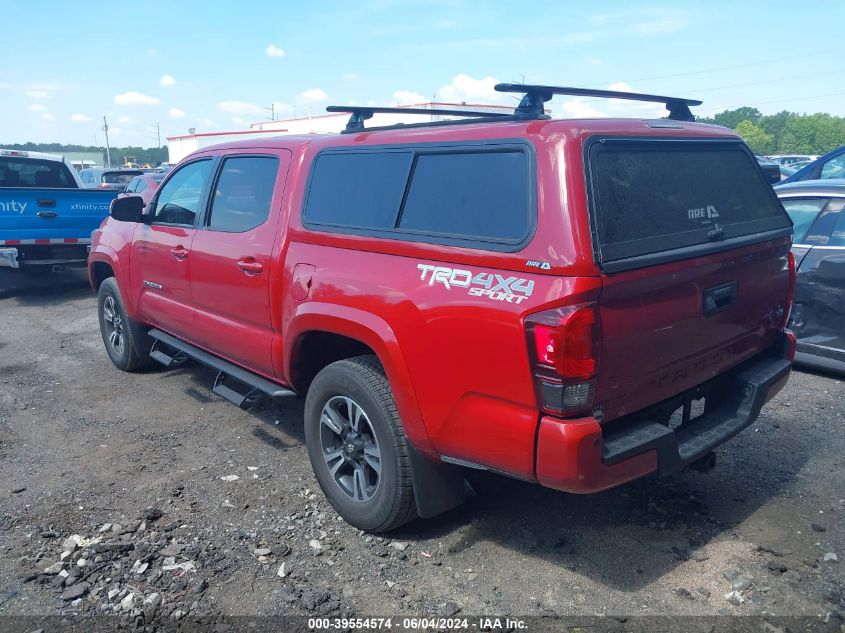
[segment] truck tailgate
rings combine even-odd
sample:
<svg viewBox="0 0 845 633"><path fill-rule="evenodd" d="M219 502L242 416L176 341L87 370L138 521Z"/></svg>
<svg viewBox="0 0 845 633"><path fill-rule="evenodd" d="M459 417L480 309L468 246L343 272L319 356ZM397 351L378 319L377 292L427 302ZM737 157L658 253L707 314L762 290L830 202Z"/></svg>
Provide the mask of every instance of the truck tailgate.
<svg viewBox="0 0 845 633"><path fill-rule="evenodd" d="M733 367L771 345L782 322L789 283L788 258L789 238L783 238L711 256L605 276L599 303L602 337L600 362L594 402L604 408L604 419L608 421L636 411L700 384Z"/></svg>
<svg viewBox="0 0 845 633"><path fill-rule="evenodd" d="M598 301L602 343L594 401L608 421L637 411L706 382L770 346L785 320L790 280L788 257L792 224L747 148L739 141L689 139L685 140L605 139L589 148L590 205L595 251L603 272L603 287Z"/></svg>
<svg viewBox="0 0 845 633"><path fill-rule="evenodd" d="M61 188L49 189L19 188L0 188L0 245L22 241L38 240L89 239L92 231L96 229L109 212L109 204L117 195L117 191Z"/></svg>

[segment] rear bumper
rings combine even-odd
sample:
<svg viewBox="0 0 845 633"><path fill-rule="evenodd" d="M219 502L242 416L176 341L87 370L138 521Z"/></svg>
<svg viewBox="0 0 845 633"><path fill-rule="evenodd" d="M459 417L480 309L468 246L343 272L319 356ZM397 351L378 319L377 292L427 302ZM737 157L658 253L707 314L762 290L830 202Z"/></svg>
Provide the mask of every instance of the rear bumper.
<svg viewBox="0 0 845 633"><path fill-rule="evenodd" d="M0 267L8 267L17 269L25 267L46 266L84 266L87 262L89 240L68 238L66 239L20 240L7 240L5 245L0 241Z"/></svg>
<svg viewBox="0 0 845 633"><path fill-rule="evenodd" d="M540 423L536 455L536 476L541 485L569 492L582 493L598 492L655 472L662 475L676 471L695 461L754 422L763 406L783 388L790 374L790 341L785 333L772 348L703 386L708 391L707 406L703 415L675 429L650 419L642 414L627 420L615 421L603 428L593 416L569 421L544 416Z"/></svg>

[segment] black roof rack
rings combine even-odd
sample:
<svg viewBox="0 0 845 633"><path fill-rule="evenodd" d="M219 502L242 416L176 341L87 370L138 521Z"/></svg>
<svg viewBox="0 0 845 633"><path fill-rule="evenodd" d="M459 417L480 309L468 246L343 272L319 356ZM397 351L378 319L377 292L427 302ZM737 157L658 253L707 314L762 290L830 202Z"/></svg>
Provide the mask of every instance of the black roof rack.
<svg viewBox="0 0 845 633"><path fill-rule="evenodd" d="M514 113L516 119L546 119L550 117L544 113L544 103L552 99L553 95L561 95L621 99L648 102L664 103L669 113L668 119L683 121L694 121L696 117L689 111L689 106L702 104L701 100L696 100L639 93L566 87L505 83L495 85L495 90L501 92L525 94Z"/></svg>
<svg viewBox="0 0 845 633"><path fill-rule="evenodd" d="M355 106L329 106L325 109L329 112L341 112L350 113L350 118L343 133L361 132L365 130L364 121L370 119L375 114L395 114L442 115L468 117L472 119L500 120L505 119L513 120L514 116L510 114L465 110L434 108L388 107Z"/></svg>

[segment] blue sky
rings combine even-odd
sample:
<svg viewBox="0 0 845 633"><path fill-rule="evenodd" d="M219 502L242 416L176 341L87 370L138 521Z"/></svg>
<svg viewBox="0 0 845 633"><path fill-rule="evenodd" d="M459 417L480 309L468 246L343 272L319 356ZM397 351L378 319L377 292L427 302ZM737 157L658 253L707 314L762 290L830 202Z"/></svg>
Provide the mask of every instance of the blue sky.
<svg viewBox="0 0 845 633"><path fill-rule="evenodd" d="M272 102L280 118L320 113L328 103L374 103L387 105L427 100L510 103L512 98L491 93L494 81L519 81L603 88L608 87L702 99L705 103L694 111L704 115L743 105L756 105L764 114L785 110L845 115L845 69L842 65L842 29L845 22L845 2L820 0L813 2L616 2L424 0L360 0L356 2L211 2L77 3L49 0L42 2L13 2L15 11L4 11L0 58L0 145L17 142L103 143L102 116L108 116L112 145L156 146L153 127L159 123L162 139L194 127L201 131L243 129L248 123L264 119ZM659 113L648 105L556 98L551 107L557 116L652 115Z"/></svg>

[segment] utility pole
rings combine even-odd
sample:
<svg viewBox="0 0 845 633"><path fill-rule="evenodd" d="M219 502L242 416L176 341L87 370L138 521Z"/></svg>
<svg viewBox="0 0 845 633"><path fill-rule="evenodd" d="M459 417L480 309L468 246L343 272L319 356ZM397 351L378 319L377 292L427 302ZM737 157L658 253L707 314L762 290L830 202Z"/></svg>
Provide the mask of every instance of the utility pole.
<svg viewBox="0 0 845 633"><path fill-rule="evenodd" d="M107 167L111 169L110 150L108 134L108 126L105 114L103 117L104 124L102 128L105 134L106 144L106 149Z"/></svg>
<svg viewBox="0 0 845 633"><path fill-rule="evenodd" d="M161 148L160 125L158 122L157 122L155 126L156 131L157 145L160 150Z"/></svg>
<svg viewBox="0 0 845 633"><path fill-rule="evenodd" d="M268 119L271 121L275 121L276 119L276 114L275 103L271 101L271 105L268 107L264 107L265 110L269 110L270 112L270 116L269 116L264 117Z"/></svg>

